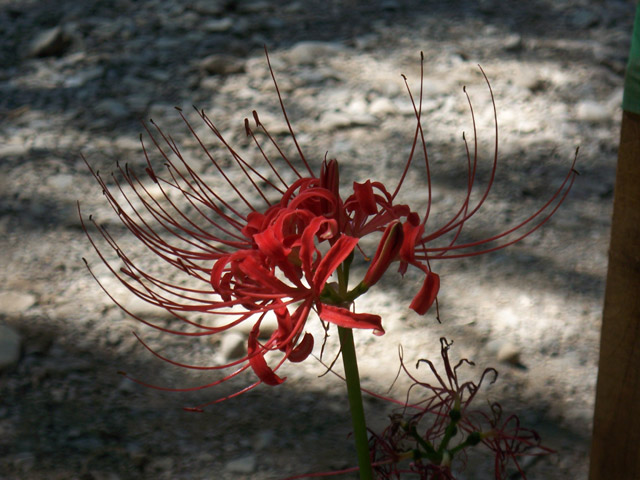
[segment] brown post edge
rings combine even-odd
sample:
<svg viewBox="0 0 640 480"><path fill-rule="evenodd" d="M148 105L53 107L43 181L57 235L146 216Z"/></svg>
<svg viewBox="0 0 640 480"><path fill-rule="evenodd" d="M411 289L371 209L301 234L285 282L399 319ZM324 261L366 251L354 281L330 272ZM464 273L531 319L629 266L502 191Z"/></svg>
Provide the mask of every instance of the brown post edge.
<svg viewBox="0 0 640 480"><path fill-rule="evenodd" d="M599 364L591 451L589 480L640 480L640 115L624 110L623 115L614 194L614 204L600 346Z"/></svg>

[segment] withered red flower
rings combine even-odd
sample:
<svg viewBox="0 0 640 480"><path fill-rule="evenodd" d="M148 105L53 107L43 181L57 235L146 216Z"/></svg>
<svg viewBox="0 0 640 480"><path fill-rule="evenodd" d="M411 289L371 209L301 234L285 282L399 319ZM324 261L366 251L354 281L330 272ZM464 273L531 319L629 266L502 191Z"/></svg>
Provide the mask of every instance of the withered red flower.
<svg viewBox="0 0 640 480"><path fill-rule="evenodd" d="M101 260L130 292L151 304L165 309L185 325L180 328L155 324L144 318L132 315L145 324L171 334L196 337L219 334L244 322L252 322L245 357L225 364L206 367L179 363L151 350L155 355L175 365L202 370L236 369L223 378L190 390L216 385L251 368L259 380L231 397L263 383L276 386L284 380L275 373L285 361L300 362L309 356L315 342L304 326L312 311L324 322L348 328L370 329L377 334L385 333L379 315L355 312L354 300L374 285L394 261L403 275L410 264L424 272L425 280L409 306L421 315L428 311L436 299L441 281L429 264L434 260L471 256L504 248L536 230L551 217L570 189L575 173L572 168L555 194L532 217L501 234L473 243L457 243L464 224L479 210L491 189L497 164L497 135L490 180L476 205L470 204L476 180L477 155L468 153L467 194L464 203L449 221L433 231L425 231L431 208L431 183L428 157L422 126L422 89L416 105L407 83L407 90L414 106L416 124L408 157L393 191L378 181L353 182L353 193L343 200L340 194L339 166L337 160L324 160L317 175L304 155L291 126L270 63L269 67L286 124L298 158L290 159L253 111L254 127L245 119L245 132L257 148L261 161L248 162L229 144L204 111L198 112L200 118L228 153L224 159L205 142L180 109L179 114L216 175L214 187L191 167L172 138L151 121L155 131L144 127L165 168L162 175L142 141L148 180L139 177L129 166L120 167L109 183L89 167L123 225L162 263L172 268L159 272L155 265L148 265L129 255L102 225L89 217L107 246L119 257L122 267L116 268L86 226L87 234ZM421 216L415 208L395 201L418 151L423 157L429 196ZM383 235L365 278L349 290L349 268L360 239L376 232ZM265 341L260 328L268 314L276 316L277 328ZM197 319L191 314L214 315L218 323ZM277 160L268 155L266 145L277 152ZM281 352L279 359L267 358L269 352ZM267 144L260 143L256 131L265 136Z"/></svg>
<svg viewBox="0 0 640 480"><path fill-rule="evenodd" d="M413 382L409 390L408 397L414 398L418 396L418 402L408 399L405 403L385 398L402 405L399 411L391 416L391 423L381 434L372 436L371 441L372 461L379 478L389 479L400 478L403 473L410 473L423 480L456 480L455 471L463 469L466 461L467 450L476 446L490 450L494 456L494 473L496 480L503 480L508 476L507 467L510 463L516 468L522 478L526 478L519 461L521 457L545 455L554 452L541 444L541 439L535 431L521 426L519 418L513 414L504 419L502 407L496 402L490 403L487 409L473 403L486 378L493 384L499 376L494 368L485 368L477 382L460 380L459 371L463 365L475 366L473 362L463 358L454 365L449 358L449 350L453 343L441 338L441 354L444 371L438 370L431 360L418 360L417 365L426 364L435 378L433 382L419 380L407 368L400 353L401 367ZM459 468L452 468L453 462L461 456Z"/></svg>

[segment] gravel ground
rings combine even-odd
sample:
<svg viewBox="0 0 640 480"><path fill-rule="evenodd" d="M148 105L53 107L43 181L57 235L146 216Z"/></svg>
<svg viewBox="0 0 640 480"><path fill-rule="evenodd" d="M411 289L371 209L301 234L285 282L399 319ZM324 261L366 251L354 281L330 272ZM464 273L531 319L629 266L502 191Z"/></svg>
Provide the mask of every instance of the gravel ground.
<svg viewBox="0 0 640 480"><path fill-rule="evenodd" d="M633 1L537 0L528 2L375 0L371 1L269 1L214 0L0 1L0 394L0 479L275 479L298 473L344 468L354 464L344 384L311 358L301 364L284 366L288 380L278 388L264 387L196 414L180 409L229 394L251 381L248 377L195 393L167 393L140 387L115 373L120 369L156 384L186 386L210 382L211 374L193 374L158 361L135 340L134 329L156 350L192 363L209 364L234 358L246 340L234 333L198 341L161 335L126 317L97 286L81 259L85 256L99 278L130 311L168 326L170 318L127 295L101 264L80 226L76 203L119 236L123 232L81 156L102 173L113 170L117 161L142 171L145 163L138 138L142 122L152 117L179 145L196 170L215 185L219 179L173 107L181 107L198 132L207 134L190 105L205 109L228 141L249 160L260 159L245 137L243 121L254 108L288 153L292 151L263 52L266 44L294 128L307 158L317 169L325 153L340 160L343 188L353 181L398 179L416 127L413 110L400 74L405 74L414 93L419 90L420 50L425 53L424 122L433 174L433 223L452 216L466 192L466 163L461 132L473 132L463 85L472 97L478 128L481 181L487 181L494 138L490 97L477 65L482 64L495 93L500 129L500 160L494 190L466 232L468 240L486 238L517 224L551 196L570 167L577 145L579 177L568 199L548 225L515 246L488 255L433 264L442 281L439 325L432 312L421 318L406 307L422 279L410 272L401 283L392 272L357 307L382 314L387 334L382 337L356 332L364 386L386 393L397 372L399 343L409 364L419 358L437 359L440 335L455 340L452 356L472 358L479 366L497 366L501 377L487 392L538 432L557 453L527 466L529 479L586 479L597 357L624 69L632 25ZM424 178L412 172L404 188L405 200L413 206L427 202ZM388 407L370 398L366 407L372 428L384 428ZM487 479L487 459L478 459L459 478ZM125 235L121 244L145 263L141 246ZM408 383L400 379L391 394L401 399ZM336 334L329 338L325 360L335 353ZM308 330L318 333L321 327L312 319Z"/></svg>

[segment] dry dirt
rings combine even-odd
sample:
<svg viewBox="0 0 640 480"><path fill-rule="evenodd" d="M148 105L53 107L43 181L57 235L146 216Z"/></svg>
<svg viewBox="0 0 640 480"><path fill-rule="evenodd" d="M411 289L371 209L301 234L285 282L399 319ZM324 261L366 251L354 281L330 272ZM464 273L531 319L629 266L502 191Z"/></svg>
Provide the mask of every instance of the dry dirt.
<svg viewBox="0 0 640 480"><path fill-rule="evenodd" d="M167 387L207 384L216 374L187 372L157 360L134 339L133 329L158 351L190 363L211 364L232 356L238 339L230 336L198 340L162 335L126 317L92 280L81 258L130 310L167 326L171 320L126 295L101 264L80 226L76 203L119 237L125 233L80 156L107 177L119 160L143 173L144 159L137 136L150 116L180 145L195 169L215 186L220 180L172 107L181 106L199 133L206 132L190 105L204 108L231 144L251 162L260 158L245 138L243 120L254 108L292 157L296 154L286 133L262 47L267 46L290 117L307 158L316 170L325 154L340 159L342 187L370 178L395 185L411 145L416 120L400 73L405 74L415 95L419 90L420 50L425 53L424 123L433 177L432 226L455 214L466 192L466 165L462 132L472 139L469 109L461 87L466 85L476 111L479 145L479 186L487 184L494 138L490 97L477 65L482 64L495 93L500 131L500 157L494 189L464 235L467 242L493 236L529 216L552 195L568 171L577 145L579 176L566 202L546 226L516 245L484 256L433 263L442 280L439 325L432 311L422 318L407 308L422 277L413 271L402 280L392 271L356 307L382 315L387 334L378 338L365 331L356 333L364 387L385 393L395 378L400 344L410 365L419 358L438 359L439 336L455 340L451 356L472 358L479 367L467 371L472 379L486 366L496 366L501 376L487 393L537 431L557 453L526 466L529 480L586 479L623 80L635 2L621 1L536 0L531 2L374 0L322 1L19 1L0 0L0 322L20 333L20 356L0 372L0 480L81 479L278 479L292 474L344 468L355 464L344 384L313 359L282 368L287 381L279 387L262 387L196 414L180 409L229 394L252 380L247 377L196 393L166 393L137 386L117 374L118 369ZM404 199L420 212L428 197L424 178L416 168L403 186ZM373 429L384 428L389 407L369 398L366 411ZM489 479L490 457L474 459L459 479ZM142 262L150 262L134 239L124 234L121 245ZM324 357L330 361L338 338L332 331ZM390 394L401 399L408 382L400 380ZM309 330L322 336L317 320L310 319ZM353 275L365 272L361 261Z"/></svg>

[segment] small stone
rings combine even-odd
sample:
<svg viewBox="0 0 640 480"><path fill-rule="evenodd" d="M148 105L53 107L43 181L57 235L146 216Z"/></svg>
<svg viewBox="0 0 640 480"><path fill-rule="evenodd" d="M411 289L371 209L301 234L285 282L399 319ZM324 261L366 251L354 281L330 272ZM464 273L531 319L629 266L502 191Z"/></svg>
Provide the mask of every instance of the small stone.
<svg viewBox="0 0 640 480"><path fill-rule="evenodd" d="M129 293L126 298L123 298L121 303L124 308L133 315L145 319L166 319L170 320L175 318L170 312L165 309L149 303L133 294Z"/></svg>
<svg viewBox="0 0 640 480"><path fill-rule="evenodd" d="M226 464L226 470L231 473L248 474L254 472L256 465L256 457L250 454L230 461Z"/></svg>
<svg viewBox="0 0 640 480"><path fill-rule="evenodd" d="M219 33L229 31L233 26L233 20L229 17L218 19L212 19L205 21L202 25L202 29L208 32L215 33Z"/></svg>
<svg viewBox="0 0 640 480"><path fill-rule="evenodd" d="M267 314L260 324L260 329L259 333L258 338L262 339L266 339L270 338L273 333L278 328L278 324L275 315L271 314ZM236 327L234 327L233 331L242 334L246 338L252 330L254 323L250 322L242 322Z"/></svg>
<svg viewBox="0 0 640 480"><path fill-rule="evenodd" d="M576 118L583 121L595 123L605 122L611 119L612 115L611 111L607 106L591 100L586 100L579 103L576 107Z"/></svg>
<svg viewBox="0 0 640 480"><path fill-rule="evenodd" d="M242 13L259 13L264 12L270 9L271 5L268 1L257 0L255 1L249 1L243 2L238 6L238 10Z"/></svg>
<svg viewBox="0 0 640 480"><path fill-rule="evenodd" d="M380 8L384 10L396 10L400 8L400 3L396 0L383 0L380 5Z"/></svg>
<svg viewBox="0 0 640 480"><path fill-rule="evenodd" d="M6 325L0 325L0 370L3 370L16 364L20 357L22 342L20 334L12 328Z"/></svg>
<svg viewBox="0 0 640 480"><path fill-rule="evenodd" d="M221 341L219 353L225 361L233 360L242 357L246 352L246 347L247 337L239 332L231 331L224 334Z"/></svg>
<svg viewBox="0 0 640 480"><path fill-rule="evenodd" d="M90 474L92 480L120 480L121 478L117 473L113 472L108 472L92 470L89 472L89 476Z"/></svg>
<svg viewBox="0 0 640 480"><path fill-rule="evenodd" d="M586 9L580 9L570 14L568 18L570 25L578 29L584 29L592 27L596 25L600 22L600 15L596 14L596 13Z"/></svg>
<svg viewBox="0 0 640 480"><path fill-rule="evenodd" d="M214 54L202 59L199 63L199 67L210 74L221 75L225 75L239 73L243 73L245 70L244 62L233 56L221 54Z"/></svg>
<svg viewBox="0 0 640 480"><path fill-rule="evenodd" d="M73 185L74 181L74 176L67 174L58 174L47 178L46 182L48 186L56 190L60 191L64 191L68 189Z"/></svg>
<svg viewBox="0 0 640 480"><path fill-rule="evenodd" d="M521 35L517 34L511 34L503 38L503 46L506 51L512 52L516 52L522 50L523 46L523 41Z"/></svg>
<svg viewBox="0 0 640 480"><path fill-rule="evenodd" d="M275 432L272 430L262 430L255 435L253 441L253 446L254 450L258 451L262 450L271 445L272 445L275 439Z"/></svg>
<svg viewBox="0 0 640 480"><path fill-rule="evenodd" d="M112 99L105 99L96 104L96 111L102 114L105 114L114 119L121 119L125 118L129 116L130 112L126 105L118 100Z"/></svg>
<svg viewBox="0 0 640 480"><path fill-rule="evenodd" d="M493 340L487 343L486 347L488 351L494 355L498 361L520 367L522 366L521 360L521 352L519 348L507 341L497 339L499 340Z"/></svg>
<svg viewBox="0 0 640 480"><path fill-rule="evenodd" d="M303 41L294 45L288 53L287 56L292 63L300 65L312 65L320 58L334 55L343 49L336 43L313 41Z"/></svg>
<svg viewBox="0 0 640 480"><path fill-rule="evenodd" d="M518 366L521 365L520 359L522 355L519 348L509 343L505 343L505 344L501 346L496 355L498 361L509 364Z"/></svg>
<svg viewBox="0 0 640 480"><path fill-rule="evenodd" d="M35 464L36 456L31 452L21 452L16 454L11 457L10 462L15 467L24 472L32 470Z"/></svg>
<svg viewBox="0 0 640 480"><path fill-rule="evenodd" d="M172 470L175 464L173 458L169 457L165 457L159 458L152 459L146 467L144 471L157 473L158 472L166 472Z"/></svg>
<svg viewBox="0 0 640 480"><path fill-rule="evenodd" d="M331 111L323 114L318 122L321 127L327 130L331 130L361 126L375 125L377 122L376 118L371 115L366 114L356 115L345 112Z"/></svg>
<svg viewBox="0 0 640 480"><path fill-rule="evenodd" d="M10 144L0 145L0 157L17 157L25 155L30 152L30 147L24 143L19 144Z"/></svg>
<svg viewBox="0 0 640 480"><path fill-rule="evenodd" d="M224 12L224 4L223 0L201 0L193 2L191 6L192 10L202 15L218 15Z"/></svg>
<svg viewBox="0 0 640 480"><path fill-rule="evenodd" d="M398 109L394 102L389 99L385 97L379 97L372 101L369 107L369 112L376 116L382 116L395 113L399 110Z"/></svg>
<svg viewBox="0 0 640 480"><path fill-rule="evenodd" d="M4 291L0 293L0 314L10 315L14 315L22 313L27 310L36 303L36 297L33 295L28 293L15 291Z"/></svg>
<svg viewBox="0 0 640 480"><path fill-rule="evenodd" d="M36 57L57 56L62 55L71 43L71 38L68 33L63 30L60 26L56 26L56 27L46 30L37 35L31 43L28 52L29 56Z"/></svg>

